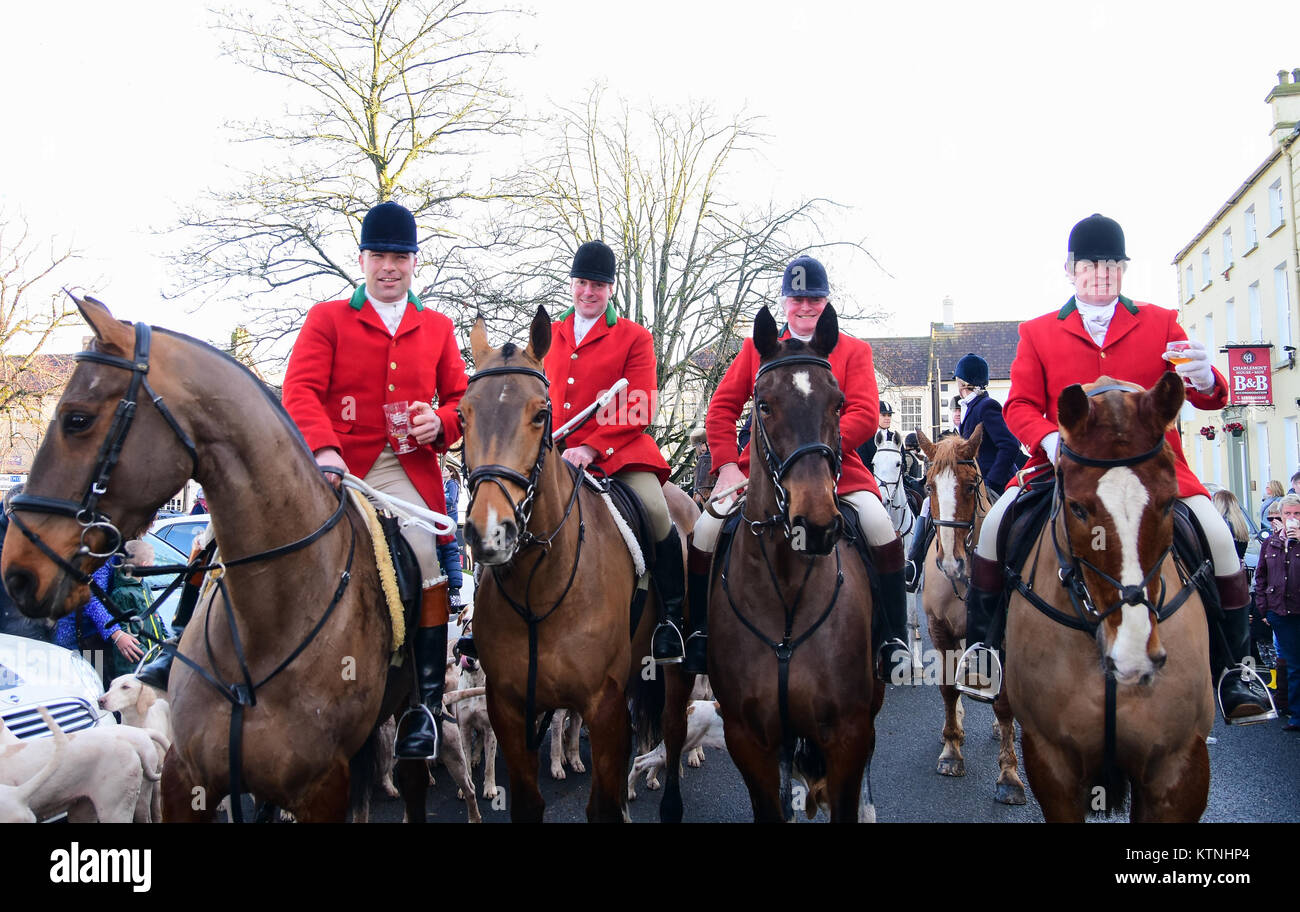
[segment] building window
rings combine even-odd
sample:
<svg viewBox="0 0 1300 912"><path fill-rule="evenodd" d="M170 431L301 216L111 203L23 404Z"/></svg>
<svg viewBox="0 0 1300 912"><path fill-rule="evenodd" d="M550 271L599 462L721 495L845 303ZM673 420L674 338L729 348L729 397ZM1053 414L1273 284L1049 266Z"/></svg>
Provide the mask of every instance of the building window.
<svg viewBox="0 0 1300 912"><path fill-rule="evenodd" d="M1269 199L1270 231L1275 230L1283 224L1283 201L1280 178L1269 187Z"/></svg>
<svg viewBox="0 0 1300 912"><path fill-rule="evenodd" d="M1233 265L1233 254L1232 247L1231 228L1224 230L1222 235L1223 261L1225 271Z"/></svg>
<svg viewBox="0 0 1300 912"><path fill-rule="evenodd" d="M1248 251L1257 246L1257 238L1255 208L1253 204L1245 210L1245 238L1246 248Z"/></svg>
<svg viewBox="0 0 1300 912"><path fill-rule="evenodd" d="M1205 316L1205 334L1204 336L1206 349L1210 356L1213 361L1213 354L1216 347L1214 331L1214 322L1212 313Z"/></svg>
<svg viewBox="0 0 1300 912"><path fill-rule="evenodd" d="M1259 282L1257 281L1248 286L1248 302L1250 325L1250 341L1263 342L1264 338L1262 324L1262 314Z"/></svg>
<svg viewBox="0 0 1300 912"><path fill-rule="evenodd" d="M1274 289L1278 322L1277 335L1277 343L1279 347L1292 344L1290 304L1285 262L1275 268L1273 272L1274 280Z"/></svg>
<svg viewBox="0 0 1300 912"><path fill-rule="evenodd" d="M1270 465L1269 438L1267 425L1261 422L1256 424L1256 443L1259 473L1258 477L1260 481L1258 487L1260 491L1261 504L1267 483L1272 477L1270 473Z"/></svg>
<svg viewBox="0 0 1300 912"><path fill-rule="evenodd" d="M1209 286L1211 282L1211 276L1212 270L1210 249L1207 247L1202 251L1201 258L1201 280L1202 288Z"/></svg>
<svg viewBox="0 0 1300 912"><path fill-rule="evenodd" d="M1184 301L1190 301L1193 295L1193 267L1189 264L1185 270L1184 293Z"/></svg>
<svg viewBox="0 0 1300 912"><path fill-rule="evenodd" d="M921 411L922 397L903 396L900 410L901 430L904 434L921 429Z"/></svg>
<svg viewBox="0 0 1300 912"><path fill-rule="evenodd" d="M1237 340L1237 325L1235 309L1235 299L1229 298L1226 303L1225 308L1225 343L1231 343Z"/></svg>

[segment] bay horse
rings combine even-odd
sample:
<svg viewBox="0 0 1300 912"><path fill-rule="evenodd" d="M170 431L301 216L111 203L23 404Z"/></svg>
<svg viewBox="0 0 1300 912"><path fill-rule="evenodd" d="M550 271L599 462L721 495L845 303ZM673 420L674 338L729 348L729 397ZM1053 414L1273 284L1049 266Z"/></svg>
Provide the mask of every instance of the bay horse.
<svg viewBox="0 0 1300 912"><path fill-rule="evenodd" d="M231 747L237 728L239 787L289 811L300 821L344 821L350 809L363 816L376 750L372 732L403 700L411 675L389 670L392 636L365 518L324 479L298 430L271 391L236 360L195 339L161 329L117 321L103 304L88 297L75 302L95 334L89 350L81 354L34 461L25 497L15 498L12 533L6 536L2 568L6 586L25 615L55 619L88 601L88 573L127 541L143 533L159 507L192 477L202 484L225 563L211 597L199 603L180 643L179 654L202 667L210 682L180 657L172 668L168 694L175 739L165 758L161 785L163 818L168 821L212 821L221 798L233 789ZM422 761L399 764L409 820L423 820L427 777ZM243 724L231 725L238 704Z"/></svg>
<svg viewBox="0 0 1300 912"><path fill-rule="evenodd" d="M872 642L872 600L868 571L855 548L842 538L844 524L835 495L841 456L839 415L845 399L826 359L839 341L838 321L833 306L826 305L810 343L780 339L775 322L765 308L755 318L753 339L761 362L755 383L748 494L729 551L721 541L711 569L709 679L722 709L726 746L745 780L756 822L782 822L797 806L791 778L800 777L807 787L805 810L811 818L819 806L828 809L832 822L874 821L874 805L862 793L863 778L875 747L874 719L883 702L883 685L876 679Z"/></svg>
<svg viewBox="0 0 1300 912"><path fill-rule="evenodd" d="M965 739L964 710L955 682L956 667L966 635L966 594L969 587L969 566L988 506L976 457L983 437L982 424L977 424L967 440L955 435L932 442L918 429L917 440L928 462L926 485L935 532L934 542L926 555L920 592L926 614L931 642L939 657L937 682L944 702L943 747L935 771L942 776L962 777L967 773L962 748ZM993 798L999 803L1022 806L1027 800L1018 772L1014 719L1004 690L994 702L995 732L999 740L999 773Z"/></svg>
<svg viewBox="0 0 1300 912"><path fill-rule="evenodd" d="M550 399L543 363L551 343L551 320L539 306L524 350L511 343L492 349L481 318L469 336L476 370L460 403L464 432L464 454L471 499L466 515L466 540L482 573L475 594L475 644L487 681L486 697L491 724L504 753L510 777L511 819L516 822L541 822L545 805L538 786L538 746L550 720L537 717L562 708L579 712L589 730L593 780L587 809L588 821L619 822L628 820L626 779L631 756L632 720L629 715L629 696L635 697L638 736L656 738L665 684L650 655L649 639L656 622L653 583L634 627L629 618L638 579L630 552L605 502L553 448ZM667 499L683 542L694 525L694 503L684 510L681 497Z"/></svg>
<svg viewBox="0 0 1300 912"><path fill-rule="evenodd" d="M1011 599L1006 634L1005 689L1021 728L1027 777L1047 821L1083 821L1090 812L1120 810L1131 789L1131 820L1197 822L1207 805L1210 769L1206 740L1214 720L1206 612L1196 588L1173 558L1173 510L1178 494L1174 455L1165 438L1185 398L1179 376L1168 372L1148 390L1103 376L1092 384L1068 386L1057 400L1061 439L1052 512Z"/></svg>

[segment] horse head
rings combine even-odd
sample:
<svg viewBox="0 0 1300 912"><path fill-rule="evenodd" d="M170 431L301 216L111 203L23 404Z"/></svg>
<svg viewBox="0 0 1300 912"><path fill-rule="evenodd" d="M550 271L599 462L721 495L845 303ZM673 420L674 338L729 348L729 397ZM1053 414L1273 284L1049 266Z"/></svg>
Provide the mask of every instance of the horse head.
<svg viewBox="0 0 1300 912"><path fill-rule="evenodd" d="M1120 684L1149 683L1166 658L1155 620L1155 606L1163 600L1162 567L1174 540L1172 511L1179 494L1173 453L1164 440L1184 401L1183 384L1176 374L1167 371L1149 390L1102 376L1092 384L1068 386L1058 398L1058 411L1062 448L1058 461L1058 511L1076 567L1087 592L1086 605L1103 616L1097 632L1104 667Z"/></svg>
<svg viewBox="0 0 1300 912"><path fill-rule="evenodd" d="M887 485L896 485L901 478L903 462L901 437L895 430L877 430L874 439L876 447L871 466L872 473L879 483Z"/></svg>
<svg viewBox="0 0 1300 912"><path fill-rule="evenodd" d="M976 537L976 529L983 501L980 471L975 458L981 444L983 431L982 424L977 424L969 439L954 435L933 443L918 429L916 433L919 444L927 459L926 490L939 545L938 566L955 584L966 577L969 556Z"/></svg>
<svg viewBox="0 0 1300 912"><path fill-rule="evenodd" d="M78 363L58 403L53 420L33 462L26 490L11 502L13 528L6 537L0 571L10 595L25 616L58 619L89 600L88 575L127 541L141 534L161 505L184 485L196 468L193 444L162 401L176 402L183 394L182 381L165 378L183 376L172 341L146 327L117 321L103 304L90 297L73 298L95 336L88 350L75 356Z"/></svg>
<svg viewBox="0 0 1300 912"><path fill-rule="evenodd" d="M751 497L767 508L775 501L776 512L794 536L801 538L802 549L813 554L829 554L839 537L844 523L834 500L841 458L839 419L845 400L827 360L840 338L835 308L827 303L809 343L793 339L781 341L775 321L764 307L755 318L753 340L761 362L754 386L754 429L751 457Z"/></svg>
<svg viewBox="0 0 1300 912"><path fill-rule="evenodd" d="M471 499L465 523L465 536L475 560L487 565L506 564L513 556L528 522L547 452L552 449L552 415L543 361L551 345L551 321L544 307L539 306L531 325L529 344L522 350L510 342L495 350L488 343L484 320L478 318L469 337L476 370L459 405L463 425L466 477Z"/></svg>

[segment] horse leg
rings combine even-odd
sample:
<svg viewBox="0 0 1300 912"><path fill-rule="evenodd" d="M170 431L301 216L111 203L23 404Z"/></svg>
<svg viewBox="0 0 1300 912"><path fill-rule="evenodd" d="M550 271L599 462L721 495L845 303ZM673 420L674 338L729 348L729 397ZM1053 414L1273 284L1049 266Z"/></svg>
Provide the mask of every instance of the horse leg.
<svg viewBox="0 0 1300 912"><path fill-rule="evenodd" d="M1199 821L1204 812L1208 799L1210 772L1208 751L1202 738L1193 737L1184 751L1166 758L1163 762L1151 765L1139 782L1136 776L1132 783L1132 809L1131 818L1133 822L1171 822L1194 823Z"/></svg>
<svg viewBox="0 0 1300 912"><path fill-rule="evenodd" d="M538 750L527 748L527 731L538 723L533 719L525 720L521 708L509 704L489 688L487 695L489 719L505 757L510 781L510 812L512 822L542 822L545 803L538 786Z"/></svg>
<svg viewBox="0 0 1300 912"><path fill-rule="evenodd" d="M341 823L346 821L349 802L350 773L347 758L337 758L324 774L308 787L302 800L289 809L298 821L304 823Z"/></svg>
<svg viewBox="0 0 1300 912"><path fill-rule="evenodd" d="M660 805L660 821L667 823L680 823L683 816L683 805L680 791L681 755L687 731L687 707L696 675L688 675L677 665L663 666L667 669L665 705L661 722L666 759L664 792Z"/></svg>
<svg viewBox="0 0 1300 912"><path fill-rule="evenodd" d="M874 820L874 811L862 796L862 789L864 772L871 751L869 742L874 740L874 731L845 732L833 742L819 746L826 760L826 786L830 809L830 819L832 823L850 823ZM870 724L865 718L853 728L870 728Z"/></svg>
<svg viewBox="0 0 1300 912"><path fill-rule="evenodd" d="M1022 745L1027 776L1047 822L1084 822L1087 814L1086 794L1082 786L1082 773L1074 759L1049 744L1042 742L1028 729L1022 729Z"/></svg>
<svg viewBox="0 0 1300 912"><path fill-rule="evenodd" d="M741 725L724 719L724 732L727 748L746 783L750 798L755 822L779 823L785 820L780 801L780 771L779 766L780 744L770 747L763 746L747 729L742 729Z"/></svg>
<svg viewBox="0 0 1300 912"><path fill-rule="evenodd" d="M1010 705L1004 688L995 701L993 707L997 722L1000 743L998 759L1000 770L995 792L995 802L1011 805L1024 805L1026 801L1024 787L1018 774L1018 763L1015 745L1015 722Z"/></svg>
<svg viewBox="0 0 1300 912"><path fill-rule="evenodd" d="M427 761L421 760L397 760L394 767L399 791L402 797L405 809L404 822L417 823L426 823L427 793L430 779ZM389 744L383 744L378 749L393 750Z"/></svg>
<svg viewBox="0 0 1300 912"><path fill-rule="evenodd" d="M583 713L588 725L592 764L592 781L587 813L588 822L628 822L626 782L631 750L631 722L626 699L622 689L612 680L608 680Z"/></svg>
<svg viewBox="0 0 1300 912"><path fill-rule="evenodd" d="M216 807L210 788L190 786L197 779L187 767L182 770L182 764L173 745L165 756L159 788L162 794L162 821L167 822L211 823L215 819Z"/></svg>
<svg viewBox="0 0 1300 912"><path fill-rule="evenodd" d="M942 619L932 617L929 624L932 643L942 659L940 689L945 709L945 719L942 731L943 748L935 771L942 776L963 777L966 771L962 748L964 743L963 708L959 693L953 683L955 668L956 657L960 654L956 649L958 641Z"/></svg>

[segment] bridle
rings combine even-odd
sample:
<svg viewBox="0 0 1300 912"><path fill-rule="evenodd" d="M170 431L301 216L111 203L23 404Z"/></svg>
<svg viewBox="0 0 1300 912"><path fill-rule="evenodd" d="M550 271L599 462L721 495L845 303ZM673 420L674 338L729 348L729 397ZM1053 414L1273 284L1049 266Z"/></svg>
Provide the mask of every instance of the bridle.
<svg viewBox="0 0 1300 912"><path fill-rule="evenodd" d="M908 501L905 483L906 471L906 456L901 446L892 437L887 439L887 445L878 446L876 453L897 453L899 457L898 474L892 481L883 479L876 470L873 458L873 465L869 467L878 485L885 494L883 501L885 507L892 512L901 512L906 518L906 527L896 526L896 531L904 537L911 532L915 524L915 517Z"/></svg>
<svg viewBox="0 0 1300 912"><path fill-rule="evenodd" d="M987 511L984 494L983 478L976 459L954 460L954 465L974 467L976 473L974 482L975 498L972 515L969 520L945 520L931 517L931 524L937 527L960 529L966 530L964 545L966 552L970 554L974 544L976 526ZM959 598L965 598L965 594L958 591L957 580L945 571L943 572L952 587L954 595ZM943 540L936 535L936 545L939 557L938 566L943 569ZM969 579L962 579L966 583L969 587Z"/></svg>
<svg viewBox="0 0 1300 912"><path fill-rule="evenodd" d="M98 509L99 501L108 494L110 478L119 461L126 438L136 416L140 391L144 391L191 458L192 474L197 473L198 457L193 442L148 382L151 335L151 327L144 323L134 323L135 343L132 359L123 358L92 350L85 350L74 355L75 362L90 361L129 371L132 375L127 389L116 409L107 435L99 449L89 484L79 501L24 493L12 498L7 508L11 521L38 550L79 583L99 588L89 575L72 564L77 559L107 559L120 550L123 544L123 535L110 517ZM82 528L78 550L71 558L66 559L54 552L18 515L19 510L73 518ZM109 545L96 551L87 540L89 534L96 530L107 535ZM107 595L101 591L95 595L107 604Z"/></svg>
<svg viewBox="0 0 1300 912"><path fill-rule="evenodd" d="M837 435L835 448L820 440L800 445L782 461L777 456L758 403L758 384L764 375L776 369L806 365L819 367L833 373L830 361L817 356L800 354L781 358L762 365L755 376L753 397L756 402L753 411L755 432L760 443L760 453L767 476L772 485L778 512L761 521L745 518L753 534L758 534L765 528L780 525L786 537L791 538L792 530L789 514L789 494L782 482L798 460L811 454L826 457L837 485L843 464L841 442Z"/></svg>

